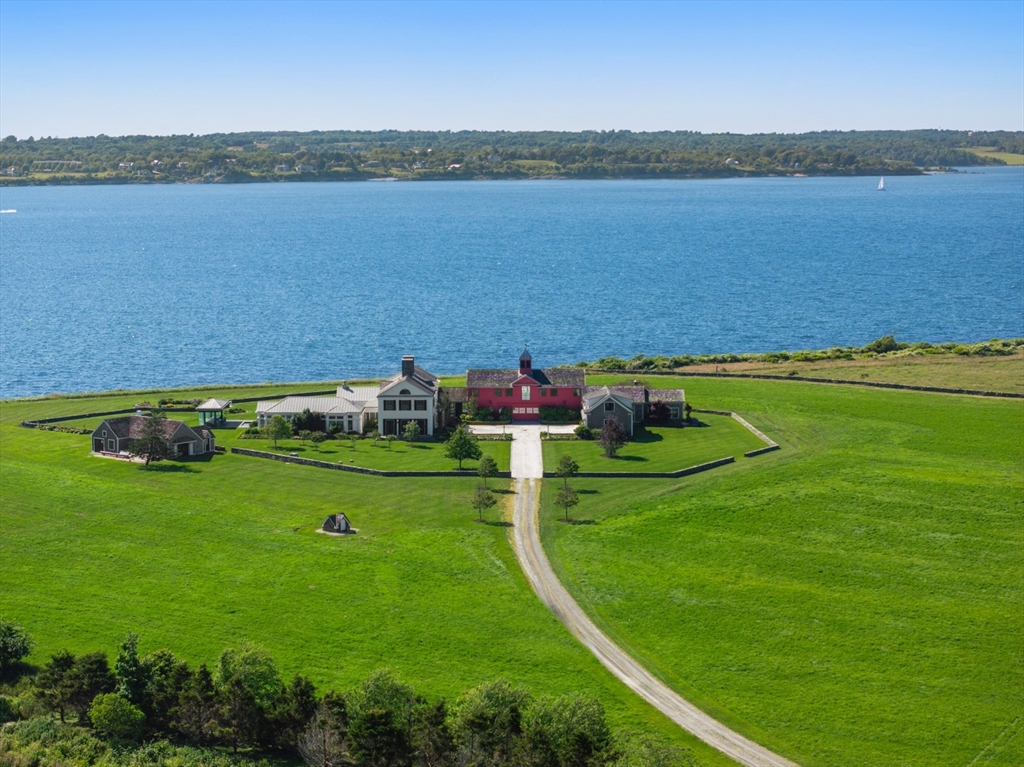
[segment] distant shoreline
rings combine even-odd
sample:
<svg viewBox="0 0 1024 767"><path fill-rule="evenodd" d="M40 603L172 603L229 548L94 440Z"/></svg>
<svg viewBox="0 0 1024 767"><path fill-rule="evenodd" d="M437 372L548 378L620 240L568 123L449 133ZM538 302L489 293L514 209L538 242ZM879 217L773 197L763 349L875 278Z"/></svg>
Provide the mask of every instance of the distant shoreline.
<svg viewBox="0 0 1024 767"><path fill-rule="evenodd" d="M94 176L12 177L0 177L0 188L51 186L170 185L307 183L409 182L439 181L446 182L513 181L620 181L643 180L716 180L777 178L853 178L887 176L918 176L939 173L963 173L955 168L937 168L893 169L889 168L858 172L843 172L771 173L750 171L738 173L679 174L663 173L650 174L590 176L570 175L488 175L468 176L443 174L410 176L366 176L318 174L294 174L277 176L252 176L245 178L222 176L190 179L119 176L100 177Z"/></svg>

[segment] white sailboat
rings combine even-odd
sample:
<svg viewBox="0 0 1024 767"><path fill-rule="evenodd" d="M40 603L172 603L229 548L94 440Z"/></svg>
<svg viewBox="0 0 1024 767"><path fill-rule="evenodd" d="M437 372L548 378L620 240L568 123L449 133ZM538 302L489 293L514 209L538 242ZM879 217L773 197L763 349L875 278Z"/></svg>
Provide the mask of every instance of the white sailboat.
<svg viewBox="0 0 1024 767"><path fill-rule="evenodd" d="M880 177L879 183L877 189L877 191L885 191L884 182L884 177Z"/></svg>

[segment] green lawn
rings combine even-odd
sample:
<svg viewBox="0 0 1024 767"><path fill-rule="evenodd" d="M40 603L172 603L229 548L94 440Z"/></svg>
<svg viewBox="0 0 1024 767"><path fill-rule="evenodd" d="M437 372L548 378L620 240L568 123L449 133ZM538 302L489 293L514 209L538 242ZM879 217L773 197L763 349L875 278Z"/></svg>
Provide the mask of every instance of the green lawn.
<svg viewBox="0 0 1024 767"><path fill-rule="evenodd" d="M679 691L745 733L805 765L899 766L1021 765L1024 759L1024 402L793 383L651 377L655 385L684 386L693 405L735 410L784 445L781 451L681 480L575 480L581 499L571 516L594 524L558 525L551 492L544 493L542 535L555 568L582 605L609 633Z"/></svg>
<svg viewBox="0 0 1024 767"><path fill-rule="evenodd" d="M574 457L583 472L660 472L677 470L729 456L741 459L744 452L764 447L764 443L731 417L705 414L695 414L701 425L697 427L658 427L640 428L632 440L620 450L616 458L606 458L596 441L546 441L543 446L545 467L549 472L556 467L561 456L567 454Z"/></svg>
<svg viewBox="0 0 1024 767"><path fill-rule="evenodd" d="M128 630L139 632L143 653L165 646L193 663L214 662L221 650L247 639L266 646L287 678L299 672L309 675L321 689L350 687L375 669L388 667L427 696L453 696L481 682L503 677L542 696L582 690L600 697L616 727L656 731L692 749L706 766L730 763L678 729L606 672L535 598L516 563L503 526L477 524L470 503L475 479L383 479L224 454L202 461L160 463L154 469L89 456L87 441L81 436L24 429L15 424L27 418L134 404L138 397L119 395L106 399L60 399L0 404L0 614L25 626L39 644L31 659L40 664L62 647L78 653L101 649L112 653ZM345 511L360 533L336 539L314 532L328 513ZM484 515L493 522L500 518L500 507ZM489 443L489 447L507 452L507 444ZM499 493L506 506L513 496Z"/></svg>
<svg viewBox="0 0 1024 767"><path fill-rule="evenodd" d="M994 157L1003 161L1008 165L1015 166L1024 165L1024 155L1020 154L1004 152L1000 152L993 148L969 148L966 150L981 156Z"/></svg>
<svg viewBox="0 0 1024 767"><path fill-rule="evenodd" d="M411 444L398 440L390 444L383 440L375 444L368 439L358 441L354 449L349 440L332 440L322 443L318 451L310 441L303 445L299 439L278 440L276 452L297 453L300 457L333 462L343 462L350 465L381 470L408 471L446 471L458 468L458 462L444 456L444 443L415 442ZM217 430L218 445L228 448L235 447L275 452L272 441L260 439L238 439L235 433L229 430ZM499 471L509 471L510 443L499 441L480 441L479 445L485 455L489 455L496 461ZM478 461L463 461L463 469L477 469Z"/></svg>

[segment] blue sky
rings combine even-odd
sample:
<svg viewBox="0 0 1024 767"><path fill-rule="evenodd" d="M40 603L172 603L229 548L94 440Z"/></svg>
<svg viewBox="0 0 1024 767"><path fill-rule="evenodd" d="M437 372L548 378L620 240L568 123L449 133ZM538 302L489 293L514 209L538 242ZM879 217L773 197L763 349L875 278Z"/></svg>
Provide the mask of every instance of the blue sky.
<svg viewBox="0 0 1024 767"><path fill-rule="evenodd" d="M610 129L756 132L891 128L1024 129L1024 2L574 3L87 2L0 2L0 135L45 136L199 133L244 130L383 129L462 129L553 130Z"/></svg>

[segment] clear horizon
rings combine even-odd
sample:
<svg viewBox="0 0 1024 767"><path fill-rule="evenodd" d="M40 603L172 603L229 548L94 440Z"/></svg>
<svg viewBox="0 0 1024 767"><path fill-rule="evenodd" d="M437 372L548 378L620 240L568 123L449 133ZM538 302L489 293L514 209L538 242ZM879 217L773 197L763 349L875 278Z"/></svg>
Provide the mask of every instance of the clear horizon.
<svg viewBox="0 0 1024 767"><path fill-rule="evenodd" d="M1024 130L1024 2L816 3L458 3L100 2L40 3L0 0L0 135L47 137L200 134L249 131L374 130L638 131L689 130L705 133L796 133L827 130Z"/></svg>

